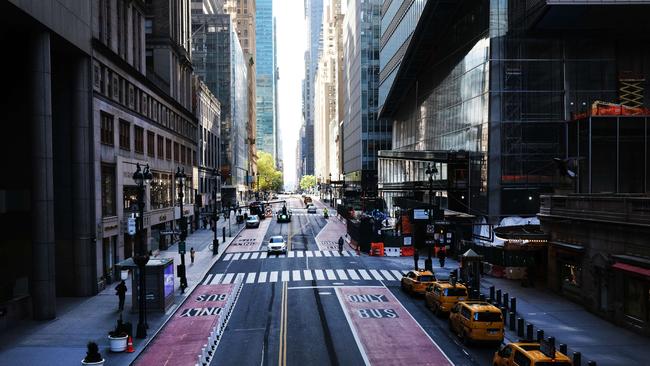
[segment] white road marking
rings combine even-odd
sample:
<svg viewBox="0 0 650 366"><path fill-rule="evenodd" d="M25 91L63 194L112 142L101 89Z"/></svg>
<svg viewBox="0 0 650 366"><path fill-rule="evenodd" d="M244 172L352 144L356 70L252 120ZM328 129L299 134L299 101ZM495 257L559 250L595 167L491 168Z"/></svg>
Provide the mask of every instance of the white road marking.
<svg viewBox="0 0 650 366"><path fill-rule="evenodd" d="M300 270L294 270L293 269L292 274L293 281L301 281Z"/></svg>
<svg viewBox="0 0 650 366"><path fill-rule="evenodd" d="M258 278L258 283L265 283L266 281L267 276L267 272L260 272Z"/></svg>
<svg viewBox="0 0 650 366"><path fill-rule="evenodd" d="M230 273L226 274L221 283L224 284L230 284L232 281L235 275L234 273Z"/></svg>
<svg viewBox="0 0 650 366"><path fill-rule="evenodd" d="M248 273L248 275L246 279L246 283L254 283L255 281L255 277L256 273Z"/></svg>
<svg viewBox="0 0 650 366"><path fill-rule="evenodd" d="M336 251L332 251L331 254L335 257L340 257L341 255L340 253Z"/></svg>
<svg viewBox="0 0 650 366"><path fill-rule="evenodd" d="M304 252L300 251L297 252L297 257L301 258L304 257Z"/></svg>
<svg viewBox="0 0 650 366"><path fill-rule="evenodd" d="M268 254L267 252L262 252L260 256L261 259L267 258Z"/></svg>
<svg viewBox="0 0 650 366"><path fill-rule="evenodd" d="M270 277L269 282L277 282L278 277L278 273L277 271L274 271L270 272Z"/></svg>
<svg viewBox="0 0 650 366"><path fill-rule="evenodd" d="M211 280L214 275L212 274L208 274L208 275L205 280L204 280L202 284L205 285L209 284Z"/></svg>
<svg viewBox="0 0 650 366"><path fill-rule="evenodd" d="M346 270L340 269L336 271L340 280L347 280L348 278L345 271Z"/></svg>
<svg viewBox="0 0 650 366"><path fill-rule="evenodd" d="M343 256L351 256L349 252L350 251L344 251L342 252Z"/></svg>
<svg viewBox="0 0 650 366"><path fill-rule="evenodd" d="M327 276L328 280L337 280L336 276L335 275L333 270L329 270L329 269L325 271Z"/></svg>
<svg viewBox="0 0 650 366"><path fill-rule="evenodd" d="M319 295L331 295L331 292L319 292Z"/></svg>
<svg viewBox="0 0 650 366"><path fill-rule="evenodd" d="M211 286L213 284L219 284L224 275L222 274L215 274L215 275L210 282Z"/></svg>
<svg viewBox="0 0 650 366"><path fill-rule="evenodd" d="M314 251L315 258L316 257L322 257L322 253L319 251Z"/></svg>
<svg viewBox="0 0 650 366"><path fill-rule="evenodd" d="M255 252L251 255L250 259L257 259L259 257L260 253L259 252Z"/></svg>
<svg viewBox="0 0 650 366"><path fill-rule="evenodd" d="M286 282L289 281L289 271L282 271L282 282Z"/></svg>
<svg viewBox="0 0 650 366"><path fill-rule="evenodd" d="M367 271L364 269L359 269L358 271L361 275L364 280L371 280L371 278Z"/></svg>
<svg viewBox="0 0 650 366"><path fill-rule="evenodd" d="M355 327L351 320L345 305L343 297L339 290L335 290L337 298L338 298L339 302L344 314L350 330L352 331L355 341L366 366L369 366L370 364L368 357L361 341L358 335Z"/></svg>
<svg viewBox="0 0 650 366"><path fill-rule="evenodd" d="M382 281L383 279L377 270L371 269L369 271L376 280Z"/></svg>
<svg viewBox="0 0 650 366"><path fill-rule="evenodd" d="M332 256L330 251L324 251L322 252L325 257L330 257Z"/></svg>
<svg viewBox="0 0 650 366"><path fill-rule="evenodd" d="M388 270L380 270L381 274L388 280L391 281L395 280L394 279Z"/></svg>
<svg viewBox="0 0 650 366"><path fill-rule="evenodd" d="M249 258L251 254L252 253L244 253L241 258L243 260L249 259Z"/></svg>
<svg viewBox="0 0 650 366"><path fill-rule="evenodd" d="M400 281L403 276L403 275L400 271L396 270L391 270L391 273Z"/></svg>
<svg viewBox="0 0 650 366"><path fill-rule="evenodd" d="M306 254L307 257L313 257L314 255L312 251L307 251Z"/></svg>
<svg viewBox="0 0 650 366"><path fill-rule="evenodd" d="M348 269L347 271L350 276L351 279L354 280L359 280L360 278L357 274L355 270L351 269Z"/></svg>
<svg viewBox="0 0 650 366"><path fill-rule="evenodd" d="M288 256L289 258L293 258L295 256L295 252L293 251L289 251Z"/></svg>
<svg viewBox="0 0 650 366"><path fill-rule="evenodd" d="M241 254L242 253L237 253L233 255L232 260L238 260L240 258Z"/></svg>
<svg viewBox="0 0 650 366"><path fill-rule="evenodd" d="M312 274L310 270L303 270L304 279L307 281L312 281L313 279L313 278Z"/></svg>
<svg viewBox="0 0 650 366"><path fill-rule="evenodd" d="M231 254L226 254L223 259L225 261L227 261L231 259L233 255Z"/></svg>
<svg viewBox="0 0 650 366"><path fill-rule="evenodd" d="M243 281L243 280L245 276L245 274L243 273L238 273L235 278L235 282L239 282Z"/></svg>
<svg viewBox="0 0 650 366"><path fill-rule="evenodd" d="M323 270L315 270L316 279L319 280L324 280L325 278L323 272Z"/></svg>

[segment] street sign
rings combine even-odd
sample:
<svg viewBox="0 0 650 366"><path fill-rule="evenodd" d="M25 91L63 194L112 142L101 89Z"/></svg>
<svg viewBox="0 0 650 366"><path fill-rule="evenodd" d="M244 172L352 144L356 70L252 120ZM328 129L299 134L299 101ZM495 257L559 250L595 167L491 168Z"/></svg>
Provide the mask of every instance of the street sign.
<svg viewBox="0 0 650 366"><path fill-rule="evenodd" d="M429 224L428 224L426 228L427 235L428 234L434 234L435 232L435 225Z"/></svg>
<svg viewBox="0 0 650 366"><path fill-rule="evenodd" d="M179 242L178 246L179 254L185 254L186 250L186 246L185 242Z"/></svg>
<svg viewBox="0 0 650 366"><path fill-rule="evenodd" d="M127 221L127 230L128 234L133 236L134 235L136 234L136 219L133 217L129 217Z"/></svg>

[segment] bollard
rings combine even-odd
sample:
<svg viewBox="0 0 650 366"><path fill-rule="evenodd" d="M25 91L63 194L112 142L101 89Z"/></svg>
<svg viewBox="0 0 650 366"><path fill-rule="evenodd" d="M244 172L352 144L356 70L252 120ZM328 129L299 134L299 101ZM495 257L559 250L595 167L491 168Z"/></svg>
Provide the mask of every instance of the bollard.
<svg viewBox="0 0 650 366"><path fill-rule="evenodd" d="M518 318L517 323L517 331L519 339L524 337L524 319L522 318ZM513 314L515 313L513 312L512 312Z"/></svg>
<svg viewBox="0 0 650 366"><path fill-rule="evenodd" d="M218 253L219 241L216 237L214 240L213 238L213 251L212 249L213 255L219 254Z"/></svg>
<svg viewBox="0 0 650 366"><path fill-rule="evenodd" d="M495 286L490 286L489 289L489 297L490 303L493 303L495 299Z"/></svg>
<svg viewBox="0 0 650 366"><path fill-rule="evenodd" d="M581 366L581 353L579 352L574 352L573 355L573 366Z"/></svg>
<svg viewBox="0 0 650 366"><path fill-rule="evenodd" d="M516 313L516 297L512 297L510 300L510 311Z"/></svg>
<svg viewBox="0 0 650 366"><path fill-rule="evenodd" d="M507 309L506 311L505 307L501 307L500 310L501 310L504 323L505 326L507 322Z"/></svg>
<svg viewBox="0 0 650 366"><path fill-rule="evenodd" d="M590 360L592 361L588 361L587 365L590 366L597 366L597 365L596 361Z"/></svg>
<svg viewBox="0 0 650 366"><path fill-rule="evenodd" d="M496 295L497 307L500 307L501 303L501 290L499 289L497 290L496 291Z"/></svg>
<svg viewBox="0 0 650 366"><path fill-rule="evenodd" d="M565 344L560 344L559 347L559 352L565 355L567 355L567 345Z"/></svg>
<svg viewBox="0 0 650 366"><path fill-rule="evenodd" d="M542 329L538 329L537 332L537 342L541 342L544 338L544 331Z"/></svg>
<svg viewBox="0 0 650 366"><path fill-rule="evenodd" d="M547 343L549 344L551 349L555 349L556 341L555 343L555 338L550 336L547 339Z"/></svg>
<svg viewBox="0 0 650 366"><path fill-rule="evenodd" d="M508 293L504 293L503 296L503 304L506 308L507 310L509 307L509 295Z"/></svg>
<svg viewBox="0 0 650 366"><path fill-rule="evenodd" d="M528 323L526 327L526 340L531 341L532 343L533 339L533 324Z"/></svg>
<svg viewBox="0 0 650 366"><path fill-rule="evenodd" d="M225 225L222 229L222 242L226 243L224 242L226 242L226 232Z"/></svg>
<svg viewBox="0 0 650 366"><path fill-rule="evenodd" d="M509 330L511 331L515 331L515 324L516 326L515 319L515 313L511 312L509 314Z"/></svg>
<svg viewBox="0 0 650 366"><path fill-rule="evenodd" d="M479 300L483 302L487 301L486 300L486 298L485 294L480 294L479 296Z"/></svg>

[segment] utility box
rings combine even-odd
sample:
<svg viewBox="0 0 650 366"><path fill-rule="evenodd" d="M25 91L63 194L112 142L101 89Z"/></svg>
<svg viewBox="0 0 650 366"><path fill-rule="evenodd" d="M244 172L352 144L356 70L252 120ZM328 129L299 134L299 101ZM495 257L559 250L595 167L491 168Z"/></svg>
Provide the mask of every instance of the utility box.
<svg viewBox="0 0 650 366"><path fill-rule="evenodd" d="M146 276L145 280L146 284L146 296L147 312L153 311L164 312L173 304L175 284L174 281L174 263L172 258L161 258L159 259L150 259L145 267ZM139 293L138 289L139 279L139 271L138 266L134 263L133 258L129 258L116 264L119 270L131 270L131 283L127 285L132 293L132 303L131 312L136 313L139 309Z"/></svg>

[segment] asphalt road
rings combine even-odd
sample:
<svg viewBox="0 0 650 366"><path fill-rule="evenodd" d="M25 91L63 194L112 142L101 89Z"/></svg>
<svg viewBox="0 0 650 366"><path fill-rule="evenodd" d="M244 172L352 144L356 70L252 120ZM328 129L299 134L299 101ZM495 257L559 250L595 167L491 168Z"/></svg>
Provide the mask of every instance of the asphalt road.
<svg viewBox="0 0 650 366"><path fill-rule="evenodd" d="M257 229L264 238L263 243L272 235L284 235L292 253L285 256L267 255L265 245L250 253L225 255L214 265L204 280L205 284L238 278L245 282L211 365L334 365L401 364L418 349L409 349L410 337L423 339L433 349L432 342L438 345L432 352L441 350L451 363L457 365L490 365L494 347L465 347L449 332L446 319L437 318L425 307L423 299L409 296L401 291L396 273L408 270L412 262L407 258L390 258L358 257L351 251L340 255L319 249L315 237L327 223L319 209L317 214L307 214L298 197L288 199L288 206L293 212L292 222L279 224L273 217L267 231ZM376 292L387 288L394 298L393 305L403 307L420 326L408 328L408 334L393 334L377 320L355 323L351 311L346 311L341 288L351 288ZM383 339L404 342L406 346L373 362L368 362L381 353ZM436 364L423 357L417 364Z"/></svg>

